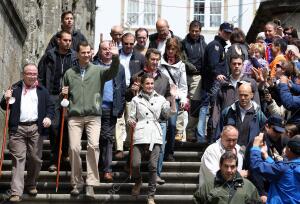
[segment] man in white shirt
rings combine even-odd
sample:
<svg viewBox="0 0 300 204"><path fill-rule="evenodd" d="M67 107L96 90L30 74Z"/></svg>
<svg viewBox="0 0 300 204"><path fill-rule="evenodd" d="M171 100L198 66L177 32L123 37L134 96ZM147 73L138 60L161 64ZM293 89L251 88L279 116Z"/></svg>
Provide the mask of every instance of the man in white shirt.
<svg viewBox="0 0 300 204"><path fill-rule="evenodd" d="M37 78L38 74L37 66L33 64L26 64L23 69L23 80L16 83L10 89L6 91L4 96L1 101L1 108L6 111L7 103L10 103L9 132L9 150L11 155L12 161L11 195L9 199L10 202L19 202L23 193L24 187L24 175L26 159L28 159L27 166L27 178L25 184L28 194L35 196L37 193L36 184L36 180L42 165L42 154L43 136L47 135L47 128L51 125L51 121L54 116L54 105L46 88L38 84ZM12 101L14 96L15 102Z"/></svg>
<svg viewBox="0 0 300 204"><path fill-rule="evenodd" d="M224 153L227 151L232 151L236 153L238 158L238 165L237 169L243 177L247 176L247 171L243 171L242 169L243 161L243 152L242 152L240 147L237 143L238 139L238 131L236 127L229 125L226 126L225 125L221 134L221 138L219 139L214 143L207 147L201 159L201 162L199 178L199 185L200 187L206 182L211 180L216 174L219 169L219 162L222 155Z"/></svg>

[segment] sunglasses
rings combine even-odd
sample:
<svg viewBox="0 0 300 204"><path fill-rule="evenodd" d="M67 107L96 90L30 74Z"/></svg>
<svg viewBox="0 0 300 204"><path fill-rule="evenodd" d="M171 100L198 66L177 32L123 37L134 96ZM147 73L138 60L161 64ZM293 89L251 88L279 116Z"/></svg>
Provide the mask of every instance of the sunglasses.
<svg viewBox="0 0 300 204"><path fill-rule="evenodd" d="M135 44L133 43L122 43L127 46L129 45L133 46Z"/></svg>

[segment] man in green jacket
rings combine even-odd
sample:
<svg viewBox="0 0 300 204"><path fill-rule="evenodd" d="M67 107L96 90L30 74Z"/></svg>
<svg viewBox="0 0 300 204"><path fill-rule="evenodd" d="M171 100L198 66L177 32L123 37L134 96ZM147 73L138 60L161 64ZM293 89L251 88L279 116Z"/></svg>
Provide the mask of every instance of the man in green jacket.
<svg viewBox="0 0 300 204"><path fill-rule="evenodd" d="M100 184L98 165L100 151L99 150L99 141L101 125L101 117L102 91L104 83L117 75L119 66L118 49L113 43L110 46L110 51L112 55L112 62L110 68L99 68L98 65L94 65L90 63L91 47L87 42L82 42L78 44L77 52L78 64L66 71L63 80L62 94L66 96L67 94L70 101L68 111L69 147L69 153L71 165L71 184L73 188L71 192L71 196L78 196L82 190L84 183L82 175L82 164L80 155L81 147L81 140L83 129L86 129L88 143L87 144L87 152L86 156L87 164L86 195L91 198L94 198L94 193L93 186L99 186Z"/></svg>
<svg viewBox="0 0 300 204"><path fill-rule="evenodd" d="M237 170L238 160L235 152L228 151L221 156L220 161L220 169L217 173L215 178L201 186L199 190L194 194L194 203L199 204L252 204L261 203L256 187L248 180L242 177Z"/></svg>

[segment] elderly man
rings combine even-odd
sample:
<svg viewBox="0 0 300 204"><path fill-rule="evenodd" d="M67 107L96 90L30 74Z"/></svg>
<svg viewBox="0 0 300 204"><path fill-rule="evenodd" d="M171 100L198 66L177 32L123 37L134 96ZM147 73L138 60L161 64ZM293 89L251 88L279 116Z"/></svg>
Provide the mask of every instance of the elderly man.
<svg viewBox="0 0 300 204"><path fill-rule="evenodd" d="M42 165L42 159L43 136L47 136L47 128L51 125L51 121L54 116L54 105L50 97L47 89L41 85L39 85L37 80L38 72L37 66L33 64L26 64L23 68L23 79L12 86L12 89L7 90L1 101L1 107L4 111L11 97L15 97L15 102L9 105L11 110L9 120L9 150L11 155L12 161L11 195L9 199L10 202L19 202L23 193L24 187L24 175L26 159L28 159L27 166L27 178L25 184L27 190L29 194L35 196L37 193L36 184L36 180Z"/></svg>
<svg viewBox="0 0 300 204"><path fill-rule="evenodd" d="M156 27L157 33L151 34L149 37L149 48L154 48L158 49L161 53L161 55L163 55L165 51L165 47L167 39L170 38L174 38L174 37L178 39L179 42L180 40L180 38L174 35L172 31L170 30L169 29L169 25L167 20L159 18L156 23Z"/></svg>
<svg viewBox="0 0 300 204"><path fill-rule="evenodd" d="M221 134L221 138L219 139L214 143L207 147L201 159L200 173L199 178L199 186L201 186L206 182L213 178L216 174L219 169L219 165L218 165L221 155L227 151L232 151L236 153L239 161L239 166L238 164L237 168L243 176L247 176L247 172L242 170L243 162L243 156L244 156L240 149L240 147L237 143L238 137L238 130L233 126L229 125L224 127L222 132Z"/></svg>
<svg viewBox="0 0 300 204"><path fill-rule="evenodd" d="M123 48L122 47L122 36L124 31L123 27L119 25L116 25L111 28L110 36L111 36L113 41L117 43L118 50L119 49Z"/></svg>
<svg viewBox="0 0 300 204"><path fill-rule="evenodd" d="M244 148L248 145L249 141L255 137L260 131L264 127L266 120L265 114L261 111L260 107L257 103L253 101L253 91L251 84L247 82L242 82L244 83L239 83L238 92L239 96L239 100L235 102L231 105L225 108L222 112L217 128L215 135L215 139L219 138L219 134L225 125L233 125L238 127L239 133L238 144Z"/></svg>
<svg viewBox="0 0 300 204"><path fill-rule="evenodd" d="M101 107L103 94L102 94L104 82L111 79L117 75L119 68L119 64L118 51L117 47L111 44L109 50L112 56L112 62L109 69L104 69L90 63L91 46L86 42L81 42L78 47L77 52L78 64L66 71L63 80L62 94L68 95L70 100L69 111L68 130L69 128L69 153L71 165L71 184L73 188L71 192L70 192L72 196L78 196L83 189L84 181L82 175L82 164L80 155L81 149L81 139L84 128L86 129L87 137L87 150L86 159L87 163L86 194L89 198L94 198L94 193L93 186L100 186L98 167L99 155L99 143L101 124L101 119L102 111Z"/></svg>
<svg viewBox="0 0 300 204"><path fill-rule="evenodd" d="M199 204L204 204L208 203L221 204L225 203L232 204L238 204L261 203L259 198L258 193L254 185L248 180L242 177L238 171L238 165L240 161L235 153L231 151L226 151L220 158L219 162L219 166L220 170L216 174L214 178L207 181L194 195L194 203Z"/></svg>
<svg viewBox="0 0 300 204"><path fill-rule="evenodd" d="M300 135L297 135L290 139L285 150L285 154L287 161L274 162L267 156L265 161L262 157L262 151L261 149L264 145L264 137L262 133L254 139L253 146L251 150L250 156L251 160L251 167L262 174L270 183L270 187L268 193L267 204L272 203L289 203L294 204L299 203L300 197L300 139Z"/></svg>

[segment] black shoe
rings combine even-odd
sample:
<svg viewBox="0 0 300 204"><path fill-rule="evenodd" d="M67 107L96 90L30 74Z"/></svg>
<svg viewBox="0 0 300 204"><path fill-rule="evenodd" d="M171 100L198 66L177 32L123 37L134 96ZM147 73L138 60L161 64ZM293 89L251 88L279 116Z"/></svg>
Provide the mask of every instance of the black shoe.
<svg viewBox="0 0 300 204"><path fill-rule="evenodd" d="M57 166L54 164L53 164L49 166L48 170L49 172L53 172L57 171Z"/></svg>
<svg viewBox="0 0 300 204"><path fill-rule="evenodd" d="M165 159L165 161L170 162L175 162L175 159L173 155L171 154L169 154Z"/></svg>

